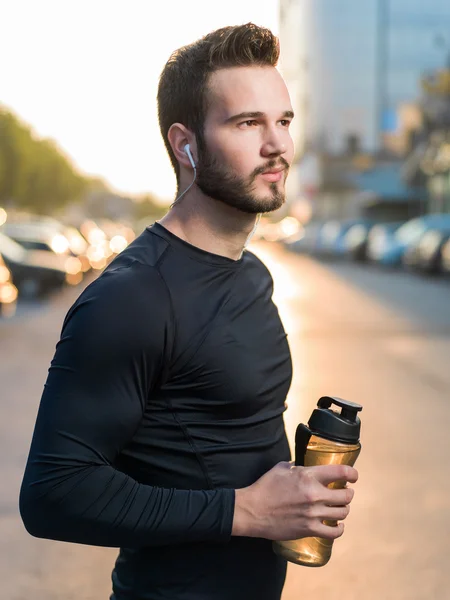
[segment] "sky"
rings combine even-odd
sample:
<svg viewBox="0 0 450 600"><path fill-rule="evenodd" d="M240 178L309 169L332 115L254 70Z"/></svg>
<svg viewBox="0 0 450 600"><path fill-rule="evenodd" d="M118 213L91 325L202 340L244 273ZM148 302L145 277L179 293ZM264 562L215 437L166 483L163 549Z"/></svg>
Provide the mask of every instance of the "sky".
<svg viewBox="0 0 450 600"><path fill-rule="evenodd" d="M227 0L219 3L212 0L167 0L163 2L152 0L0 0L0 103L11 109L40 136L49 137L56 141L81 172L101 176L117 191L134 195L149 192L169 202L175 194L175 180L159 131L157 119L156 97L159 74L172 51L219 27L251 21L270 28L278 34L278 0Z"/></svg>

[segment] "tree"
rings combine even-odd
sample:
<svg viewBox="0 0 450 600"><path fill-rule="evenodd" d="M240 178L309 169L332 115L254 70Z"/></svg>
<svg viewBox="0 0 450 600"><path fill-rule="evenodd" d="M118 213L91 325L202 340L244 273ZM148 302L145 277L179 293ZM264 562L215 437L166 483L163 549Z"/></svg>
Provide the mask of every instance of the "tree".
<svg viewBox="0 0 450 600"><path fill-rule="evenodd" d="M81 198L87 186L87 179L77 172L55 143L50 140L36 138L29 127L21 123L11 112L0 108L0 204L27 209L33 212L43 214L51 213Z"/></svg>

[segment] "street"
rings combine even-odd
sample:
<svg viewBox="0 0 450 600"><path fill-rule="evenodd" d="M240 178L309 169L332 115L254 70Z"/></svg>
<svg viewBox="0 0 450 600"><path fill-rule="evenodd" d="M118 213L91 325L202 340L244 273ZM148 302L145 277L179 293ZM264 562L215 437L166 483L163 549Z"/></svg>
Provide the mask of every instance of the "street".
<svg viewBox="0 0 450 600"><path fill-rule="evenodd" d="M286 425L291 442L298 422L306 422L321 395L337 396L362 404L361 454L356 465L360 475L343 537L335 542L330 564L316 570L290 564L282 600L450 600L450 470L450 281L427 279L403 272L386 272L373 267L340 263L322 263L308 257L292 254L281 247L261 242L251 248L266 262L275 280L274 299L279 308L293 353L294 379L288 398ZM110 590L110 574L117 551L35 539L26 534L18 514L18 493L43 385L65 313L82 288L67 289L43 303L20 310L14 319L0 321L0 437L2 490L0 500L0 559L1 599L12 600L107 600Z"/></svg>

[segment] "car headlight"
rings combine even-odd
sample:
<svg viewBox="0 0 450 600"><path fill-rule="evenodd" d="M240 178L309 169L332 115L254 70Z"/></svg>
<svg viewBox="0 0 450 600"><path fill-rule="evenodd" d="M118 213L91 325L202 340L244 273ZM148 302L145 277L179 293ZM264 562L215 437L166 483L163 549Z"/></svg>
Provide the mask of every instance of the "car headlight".
<svg viewBox="0 0 450 600"><path fill-rule="evenodd" d="M106 235L104 231L97 227L94 227L88 232L87 237L88 242L92 245L96 245L103 242L106 238Z"/></svg>
<svg viewBox="0 0 450 600"><path fill-rule="evenodd" d="M69 248L69 242L65 236L61 234L55 234L51 240L50 245L53 251L58 254L63 254L67 252Z"/></svg>
<svg viewBox="0 0 450 600"><path fill-rule="evenodd" d="M65 269L67 274L74 275L78 274L82 269L81 261L78 258L74 257L68 257L66 261L65 262Z"/></svg>
<svg viewBox="0 0 450 600"><path fill-rule="evenodd" d="M121 235L116 235L110 240L109 244L110 248L113 253L118 254L124 250L127 247L128 243L125 237Z"/></svg>

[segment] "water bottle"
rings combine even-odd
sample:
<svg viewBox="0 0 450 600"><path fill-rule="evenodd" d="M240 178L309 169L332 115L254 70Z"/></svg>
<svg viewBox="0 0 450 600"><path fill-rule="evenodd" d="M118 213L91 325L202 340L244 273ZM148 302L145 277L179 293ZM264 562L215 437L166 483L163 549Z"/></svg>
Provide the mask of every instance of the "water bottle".
<svg viewBox="0 0 450 600"><path fill-rule="evenodd" d="M357 413L362 410L362 406L336 397L323 396L318 400L317 407L312 413L307 426L300 424L297 428L295 440L295 465L308 467L317 465L342 464L353 466L361 450L361 445L359 440L360 432L360 420ZM308 537L295 540L273 542L273 550L289 561L303 566L318 567L325 565L329 560L331 556L333 541L317 537ZM345 487L345 481L337 481L330 484L328 488L337 489ZM324 524L331 526L336 526L338 521L330 521L324 520ZM332 405L342 408L340 412L331 409Z"/></svg>

